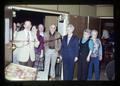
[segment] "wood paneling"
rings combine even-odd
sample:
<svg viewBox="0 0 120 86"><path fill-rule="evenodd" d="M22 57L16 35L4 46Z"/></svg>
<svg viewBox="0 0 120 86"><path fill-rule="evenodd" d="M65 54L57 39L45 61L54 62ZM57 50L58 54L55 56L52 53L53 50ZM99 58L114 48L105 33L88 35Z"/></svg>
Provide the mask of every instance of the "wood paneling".
<svg viewBox="0 0 120 86"><path fill-rule="evenodd" d="M98 37L102 36L101 35L101 23L99 18L93 17L89 17L89 28L92 29L96 29L98 32Z"/></svg>
<svg viewBox="0 0 120 86"><path fill-rule="evenodd" d="M87 28L87 17L77 16L69 15L69 23L73 24L75 28L74 33L76 35L80 38L81 36L82 38L83 30Z"/></svg>

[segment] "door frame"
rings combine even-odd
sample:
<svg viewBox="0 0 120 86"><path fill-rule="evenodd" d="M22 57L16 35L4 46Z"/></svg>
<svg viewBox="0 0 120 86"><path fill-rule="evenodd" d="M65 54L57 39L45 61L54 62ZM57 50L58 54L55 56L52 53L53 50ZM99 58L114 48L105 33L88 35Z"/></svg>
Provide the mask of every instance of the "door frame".
<svg viewBox="0 0 120 86"><path fill-rule="evenodd" d="M40 12L53 14L57 14L59 15L70 14L67 12L57 11L53 10L49 10L38 8L28 7L17 5L11 5L13 6L8 6L8 9L23 10L29 11Z"/></svg>
<svg viewBox="0 0 120 86"><path fill-rule="evenodd" d="M16 10L21 10L28 11L39 12L44 13L55 14L60 15L58 19L58 24L57 22L58 26L57 24L58 28L58 31L58 33L59 31L62 36L66 35L66 27L69 22L68 19L69 12L58 11L52 10L48 10L39 8L25 7L27 6L17 5L12 5L7 7L9 8L7 9ZM59 22L61 21L61 17L64 16L64 22L63 23ZM61 24L63 27L62 26L63 30L60 30L59 29L61 29Z"/></svg>

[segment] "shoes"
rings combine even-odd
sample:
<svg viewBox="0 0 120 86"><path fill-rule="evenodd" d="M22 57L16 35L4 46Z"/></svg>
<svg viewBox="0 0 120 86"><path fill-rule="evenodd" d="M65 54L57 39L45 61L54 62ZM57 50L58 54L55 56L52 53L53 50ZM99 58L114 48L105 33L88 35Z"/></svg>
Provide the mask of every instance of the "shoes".
<svg viewBox="0 0 120 86"><path fill-rule="evenodd" d="M56 79L52 77L51 77L50 76L49 81L52 81Z"/></svg>

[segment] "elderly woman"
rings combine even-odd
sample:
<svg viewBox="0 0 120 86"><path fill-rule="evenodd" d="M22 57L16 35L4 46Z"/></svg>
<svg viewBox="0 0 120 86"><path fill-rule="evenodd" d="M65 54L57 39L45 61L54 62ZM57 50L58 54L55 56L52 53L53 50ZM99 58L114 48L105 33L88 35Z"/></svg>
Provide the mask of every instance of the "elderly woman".
<svg viewBox="0 0 120 86"><path fill-rule="evenodd" d="M73 80L74 70L74 61L76 61L78 56L78 52L79 46L78 47L79 39L78 40L77 36L73 35L74 27L72 24L69 24L67 27L67 35L63 37L61 48L60 54L61 56L62 61L63 59L63 80Z"/></svg>
<svg viewBox="0 0 120 86"><path fill-rule="evenodd" d="M95 77L95 79L98 80L100 79L100 73L99 68L100 70L99 65L99 61L103 60L102 59L102 46L101 41L97 38L98 34L98 31L96 30L92 30L91 35L91 39L93 40L94 46L93 51L90 57L90 60L88 74L88 80L91 80L92 78L92 70L94 65Z"/></svg>
<svg viewBox="0 0 120 86"><path fill-rule="evenodd" d="M85 29L83 33L83 37L80 39L79 48L80 48L79 51L78 65L78 80L87 80L88 68L88 63L90 59L90 56L92 52L93 48L93 42L90 38L90 32L92 32L88 29Z"/></svg>

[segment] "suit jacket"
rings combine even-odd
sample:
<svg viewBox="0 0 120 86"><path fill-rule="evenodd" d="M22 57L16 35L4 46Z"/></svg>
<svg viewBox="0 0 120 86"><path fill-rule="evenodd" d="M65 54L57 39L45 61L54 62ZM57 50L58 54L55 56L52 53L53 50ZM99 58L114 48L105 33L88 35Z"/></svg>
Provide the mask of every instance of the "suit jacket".
<svg viewBox="0 0 120 86"><path fill-rule="evenodd" d="M68 46L67 44L67 40L68 36L67 35L63 37L61 48L60 53L63 59L63 61L70 62L68 61L72 62L70 61L74 62L74 58L77 57L78 57L79 44L79 40L78 37L77 37L73 35L70 40Z"/></svg>
<svg viewBox="0 0 120 86"><path fill-rule="evenodd" d="M38 42L30 42L28 45L28 42L17 42L15 43L17 48L18 48L18 52L17 55L18 61L23 62L27 62L29 58L30 57L32 61L35 61L35 52L34 47L38 47L39 43L39 41L38 41L36 36L30 31L29 30L30 34L30 39L31 37L30 41L32 41L36 40ZM28 39L27 35L25 31L26 30L21 30L23 31L19 31L16 35L15 40L27 41Z"/></svg>
<svg viewBox="0 0 120 86"><path fill-rule="evenodd" d="M55 43L55 50L58 52L60 50L61 46L61 40L59 39L60 40L56 40ZM45 33L45 38L43 39L48 40L49 40L49 31ZM60 35L57 31L55 34L55 39L58 38L60 38ZM45 43L45 53L48 49L48 43L49 42Z"/></svg>

